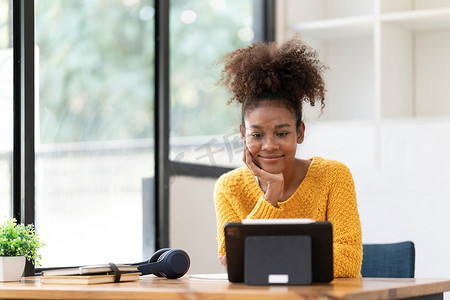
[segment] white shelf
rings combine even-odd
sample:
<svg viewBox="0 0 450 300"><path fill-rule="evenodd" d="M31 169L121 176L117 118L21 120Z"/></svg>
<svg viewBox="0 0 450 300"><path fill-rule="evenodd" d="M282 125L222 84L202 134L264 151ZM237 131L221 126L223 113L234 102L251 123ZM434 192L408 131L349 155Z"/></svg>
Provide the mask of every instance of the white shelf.
<svg viewBox="0 0 450 300"><path fill-rule="evenodd" d="M374 23L374 16L359 16L361 17L340 18L319 20L297 23L292 26L292 30L299 32L306 35L312 36L316 39L326 40L357 37L373 35Z"/></svg>
<svg viewBox="0 0 450 300"><path fill-rule="evenodd" d="M402 12L416 10L441 9L450 8L450 0L374 0L379 1L380 9L381 13Z"/></svg>
<svg viewBox="0 0 450 300"><path fill-rule="evenodd" d="M283 20L287 35L282 38L286 39L294 32L300 33L308 44L318 51L320 59L331 68L324 74L327 90L327 107L321 119L331 121L356 120L384 120L384 119L450 116L450 94L448 87L450 80L450 0L296 0L285 0L288 5L285 9L287 18Z"/></svg>
<svg viewBox="0 0 450 300"><path fill-rule="evenodd" d="M434 30L441 29L445 29L450 28L450 8L440 8L442 9L415 10L383 14L380 18L383 23L387 23L399 26L408 29L416 31Z"/></svg>

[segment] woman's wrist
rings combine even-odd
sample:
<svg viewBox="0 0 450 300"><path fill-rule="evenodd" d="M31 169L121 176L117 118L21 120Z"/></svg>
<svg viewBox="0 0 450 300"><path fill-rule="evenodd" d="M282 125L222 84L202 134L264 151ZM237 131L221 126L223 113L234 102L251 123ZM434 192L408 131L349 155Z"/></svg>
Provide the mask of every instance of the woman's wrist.
<svg viewBox="0 0 450 300"><path fill-rule="evenodd" d="M278 203L280 199L283 189L283 184L282 182L278 182L276 183L268 183L267 189L265 194L264 197L272 206L277 207L278 207Z"/></svg>

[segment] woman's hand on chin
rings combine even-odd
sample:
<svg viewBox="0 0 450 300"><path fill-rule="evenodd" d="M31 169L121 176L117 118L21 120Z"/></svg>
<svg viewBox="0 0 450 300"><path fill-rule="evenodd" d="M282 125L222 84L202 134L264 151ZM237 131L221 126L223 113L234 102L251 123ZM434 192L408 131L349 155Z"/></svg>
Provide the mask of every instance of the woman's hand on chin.
<svg viewBox="0 0 450 300"><path fill-rule="evenodd" d="M283 192L284 186L284 178L282 173L274 174L268 172L261 168L255 161L246 144L244 143L243 161L254 176L258 177L259 180L264 182L267 186L264 198L276 208L278 203Z"/></svg>

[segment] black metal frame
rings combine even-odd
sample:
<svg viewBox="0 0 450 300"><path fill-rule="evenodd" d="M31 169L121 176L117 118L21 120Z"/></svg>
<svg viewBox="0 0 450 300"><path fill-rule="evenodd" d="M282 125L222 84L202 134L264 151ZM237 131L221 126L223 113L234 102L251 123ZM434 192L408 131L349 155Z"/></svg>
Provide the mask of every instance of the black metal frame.
<svg viewBox="0 0 450 300"><path fill-rule="evenodd" d="M13 216L21 222L26 224L35 223L35 138L34 134L35 110L34 94L35 88L34 51L35 47L34 34L34 1L26 0L13 0L13 32L14 54L14 137L12 174L13 187L12 191L13 205ZM169 120L170 116L169 79L169 18L170 0L155 0L155 131L155 215L156 230L155 245L156 249L169 246L169 184L170 176L181 175L200 177L217 177L230 169L226 168L182 163L169 160ZM254 0L255 14L255 33L255 41L273 41L275 37L275 23L274 18L275 0ZM26 275L35 274L31 264L26 269Z"/></svg>
<svg viewBox="0 0 450 300"><path fill-rule="evenodd" d="M13 36L14 78L13 101L14 127L13 158L13 175L12 173L13 188L12 193L13 201L12 205L13 215L19 222L26 224L35 224L35 155L34 118L35 114L34 101L35 81L34 74L34 48L34 1L20 0L13 0ZM30 275L34 274L34 269L33 265L27 262L25 274Z"/></svg>
<svg viewBox="0 0 450 300"><path fill-rule="evenodd" d="M169 176L185 176L207 178L219 178L223 174L232 170L234 168L230 168L218 166L211 166L198 164L178 162L176 161L169 161L170 167L168 171Z"/></svg>
<svg viewBox="0 0 450 300"><path fill-rule="evenodd" d="M168 199L169 187L169 176L167 172L169 164L169 111L170 107L169 88L169 25L169 9L170 3L166 0L155 0L155 110L155 177L155 210L156 214L155 219L155 224L156 238L155 245L156 249L164 248L169 246L169 233L168 235L169 219L168 215L169 207Z"/></svg>
<svg viewBox="0 0 450 300"><path fill-rule="evenodd" d="M268 42L275 41L275 0L253 0L254 4L254 15L253 13L254 21L254 41L263 41Z"/></svg>

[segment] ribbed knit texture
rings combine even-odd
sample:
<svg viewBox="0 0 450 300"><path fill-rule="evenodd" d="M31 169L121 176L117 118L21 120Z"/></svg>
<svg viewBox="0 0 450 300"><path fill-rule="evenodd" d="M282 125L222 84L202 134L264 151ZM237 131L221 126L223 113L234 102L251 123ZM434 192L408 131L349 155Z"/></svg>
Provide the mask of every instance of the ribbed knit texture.
<svg viewBox="0 0 450 300"><path fill-rule="evenodd" d="M238 168L221 176L216 183L214 197L217 220L219 255L225 255L225 247L223 225L228 222L239 222L244 219L289 218L309 218L319 221L330 221L333 225L334 277L360 277L362 258L362 241L360 221L357 207L356 196L353 178L348 168L342 163L313 156L308 172L297 190L288 200L278 203L278 207L274 207L263 198L264 194L253 175L249 171L247 167Z"/></svg>

